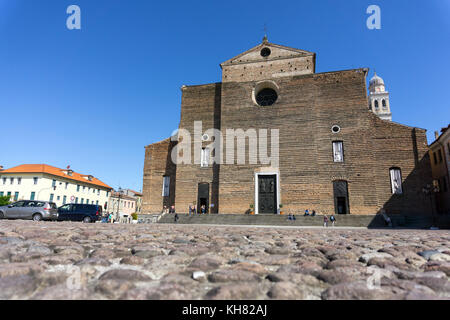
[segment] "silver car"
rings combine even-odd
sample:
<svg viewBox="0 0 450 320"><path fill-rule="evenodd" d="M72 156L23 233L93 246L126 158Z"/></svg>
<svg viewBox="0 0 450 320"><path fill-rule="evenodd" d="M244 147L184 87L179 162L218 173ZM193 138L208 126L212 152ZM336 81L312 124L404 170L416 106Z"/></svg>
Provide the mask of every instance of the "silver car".
<svg viewBox="0 0 450 320"><path fill-rule="evenodd" d="M46 220L57 220L58 216L58 212L56 204L52 202L45 201L23 200L24 201L19 201L9 205L0 207L0 219L24 219L37 221Z"/></svg>

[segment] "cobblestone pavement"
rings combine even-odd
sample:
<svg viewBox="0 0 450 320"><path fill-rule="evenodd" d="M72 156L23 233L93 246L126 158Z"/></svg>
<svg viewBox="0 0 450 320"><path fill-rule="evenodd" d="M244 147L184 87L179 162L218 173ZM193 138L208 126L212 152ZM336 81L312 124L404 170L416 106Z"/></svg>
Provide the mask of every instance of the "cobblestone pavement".
<svg viewBox="0 0 450 320"><path fill-rule="evenodd" d="M0 222L0 299L450 299L450 256L450 231L337 229L294 229L220 226L166 225L150 225L88 224L61 222L1 221Z"/></svg>

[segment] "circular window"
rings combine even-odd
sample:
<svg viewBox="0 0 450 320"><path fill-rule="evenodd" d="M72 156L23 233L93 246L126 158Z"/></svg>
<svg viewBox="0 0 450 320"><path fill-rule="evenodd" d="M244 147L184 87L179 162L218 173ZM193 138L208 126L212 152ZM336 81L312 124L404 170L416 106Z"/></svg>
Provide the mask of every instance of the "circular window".
<svg viewBox="0 0 450 320"><path fill-rule="evenodd" d="M260 53L262 57L267 57L271 54L271 50L268 48L263 48Z"/></svg>
<svg viewBox="0 0 450 320"><path fill-rule="evenodd" d="M209 139L209 135L208 134L204 134L202 137L203 142L204 141L208 141Z"/></svg>
<svg viewBox="0 0 450 320"><path fill-rule="evenodd" d="M340 128L338 125L334 125L332 128L332 132L335 133L339 133L341 129Z"/></svg>
<svg viewBox="0 0 450 320"><path fill-rule="evenodd" d="M257 93L256 97L256 101L258 105L263 106L269 106L273 105L276 101L278 97L278 96L277 92L273 89L269 88L264 88Z"/></svg>

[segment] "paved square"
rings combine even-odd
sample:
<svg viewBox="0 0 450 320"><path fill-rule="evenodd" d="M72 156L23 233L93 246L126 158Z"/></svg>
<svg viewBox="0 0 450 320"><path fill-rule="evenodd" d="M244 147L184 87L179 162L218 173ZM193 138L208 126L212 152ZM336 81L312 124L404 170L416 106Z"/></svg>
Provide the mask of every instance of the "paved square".
<svg viewBox="0 0 450 320"><path fill-rule="evenodd" d="M88 224L61 222L2 221L0 223L0 299L450 299L450 258L450 231L404 230L326 229L261 228L257 227L144 224L134 225Z"/></svg>

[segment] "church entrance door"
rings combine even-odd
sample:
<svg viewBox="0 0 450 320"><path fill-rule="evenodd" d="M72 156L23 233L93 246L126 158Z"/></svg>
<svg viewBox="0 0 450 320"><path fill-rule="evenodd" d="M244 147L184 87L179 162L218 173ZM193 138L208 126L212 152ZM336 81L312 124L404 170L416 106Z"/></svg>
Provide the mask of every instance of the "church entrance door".
<svg viewBox="0 0 450 320"><path fill-rule="evenodd" d="M277 198L276 181L276 175L258 175L258 214L277 214L277 203L276 196Z"/></svg>
<svg viewBox="0 0 450 320"><path fill-rule="evenodd" d="M348 192L348 188L347 181L333 181L334 196L335 210L335 214L349 214L349 207Z"/></svg>
<svg viewBox="0 0 450 320"><path fill-rule="evenodd" d="M201 213L201 207L204 205L206 209L206 213L210 212L209 211L209 183L199 183L198 186L198 192L197 211L199 213Z"/></svg>

